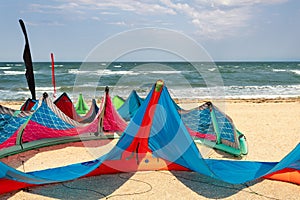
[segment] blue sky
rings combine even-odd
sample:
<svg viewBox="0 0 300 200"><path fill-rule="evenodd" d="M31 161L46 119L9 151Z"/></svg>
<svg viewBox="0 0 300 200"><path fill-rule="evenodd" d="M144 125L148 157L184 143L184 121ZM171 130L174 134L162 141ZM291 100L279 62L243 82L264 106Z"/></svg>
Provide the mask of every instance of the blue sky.
<svg viewBox="0 0 300 200"><path fill-rule="evenodd" d="M21 61L24 44L24 39L18 21L21 17L26 24L32 55L34 61L50 61L50 52L54 52L57 61L83 61L93 48L111 36L126 31L138 28L153 27L164 28L174 30L186 35L204 47L214 61L258 61L300 60L300 1L296 0L173 0L54 0L43 1L33 0L24 1L17 0L3 1L0 5L0 23L1 27L0 36L0 61Z"/></svg>

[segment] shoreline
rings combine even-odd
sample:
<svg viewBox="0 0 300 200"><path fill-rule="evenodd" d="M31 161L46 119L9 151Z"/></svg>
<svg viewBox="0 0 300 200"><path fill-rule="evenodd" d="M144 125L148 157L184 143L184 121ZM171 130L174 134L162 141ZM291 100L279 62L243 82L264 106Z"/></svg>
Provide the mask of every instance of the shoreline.
<svg viewBox="0 0 300 200"><path fill-rule="evenodd" d="M204 102L212 101L230 103L239 103L243 102L252 103L276 103L295 102L300 102L300 96L296 96L298 97L285 97L267 98L263 97L259 98L229 98L211 99L191 98L173 98L175 102L193 103ZM22 105L26 100L0 100L0 105ZM90 103L90 100L86 100L86 102ZM101 101L99 100L101 99L97 99L97 102Z"/></svg>
<svg viewBox="0 0 300 200"><path fill-rule="evenodd" d="M232 103L239 103L243 102L252 103L276 103L295 102L300 102L300 96L296 97L286 97L268 98L228 98L214 99L213 101L219 102ZM179 99L174 99L176 102L181 101L185 103L206 102L212 100L208 99L199 99L193 98L195 99L189 98L181 98Z"/></svg>

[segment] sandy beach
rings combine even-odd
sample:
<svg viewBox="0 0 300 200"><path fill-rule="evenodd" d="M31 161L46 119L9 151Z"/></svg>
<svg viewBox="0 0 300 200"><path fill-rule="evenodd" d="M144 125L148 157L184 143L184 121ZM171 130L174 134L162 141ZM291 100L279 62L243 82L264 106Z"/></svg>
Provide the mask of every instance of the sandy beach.
<svg viewBox="0 0 300 200"><path fill-rule="evenodd" d="M251 182L245 184L233 185L218 181L194 172L162 171L149 171L145 172L126 173L85 178L64 183L35 187L7 194L0 196L0 199L300 199L300 186L294 184L262 179ZM225 113L231 117L238 130L245 134L248 144L249 154L240 159L255 161L279 161L295 147L300 141L300 98L290 98L288 99L235 99L227 100L222 109ZM26 172L60 166L78 162L88 161L108 151L116 141L111 142L103 148L104 141L92 141L82 143L80 142L39 149L1 159L1 161L6 163L20 170ZM213 150L205 151L206 157L225 159L236 159L227 154ZM13 108L20 108L20 102L1 102L0 104ZM187 103L180 106L184 108L192 108L196 103Z"/></svg>

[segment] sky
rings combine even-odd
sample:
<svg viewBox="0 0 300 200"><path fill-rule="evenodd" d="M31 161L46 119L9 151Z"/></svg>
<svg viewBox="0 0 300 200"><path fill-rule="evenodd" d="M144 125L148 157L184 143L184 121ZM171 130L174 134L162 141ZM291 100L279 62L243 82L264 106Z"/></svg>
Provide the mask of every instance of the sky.
<svg viewBox="0 0 300 200"><path fill-rule="evenodd" d="M27 29L33 61L50 61L50 52L53 52L57 61L83 61L95 47L112 37L127 31L152 27L171 30L184 35L203 47L211 58L215 61L300 61L300 0L294 0L100 0L49 0L45 1L33 0L11 0L1 2L0 7L0 61L22 61L22 55L24 47L24 40L18 20L23 19ZM141 60L148 58L138 55L127 58ZM167 60L172 58L165 55L160 56ZM115 44L115 48L119 48L123 44Z"/></svg>

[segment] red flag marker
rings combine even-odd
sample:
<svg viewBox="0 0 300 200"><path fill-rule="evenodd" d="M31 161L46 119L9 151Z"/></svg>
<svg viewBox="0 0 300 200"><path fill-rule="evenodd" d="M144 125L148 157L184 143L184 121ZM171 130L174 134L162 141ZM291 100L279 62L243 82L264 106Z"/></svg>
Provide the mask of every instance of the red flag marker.
<svg viewBox="0 0 300 200"><path fill-rule="evenodd" d="M53 53L51 53L51 57L52 67L52 82L54 90L53 97L56 98L56 90L55 75L55 71L54 67L55 69L54 62L54 57Z"/></svg>

